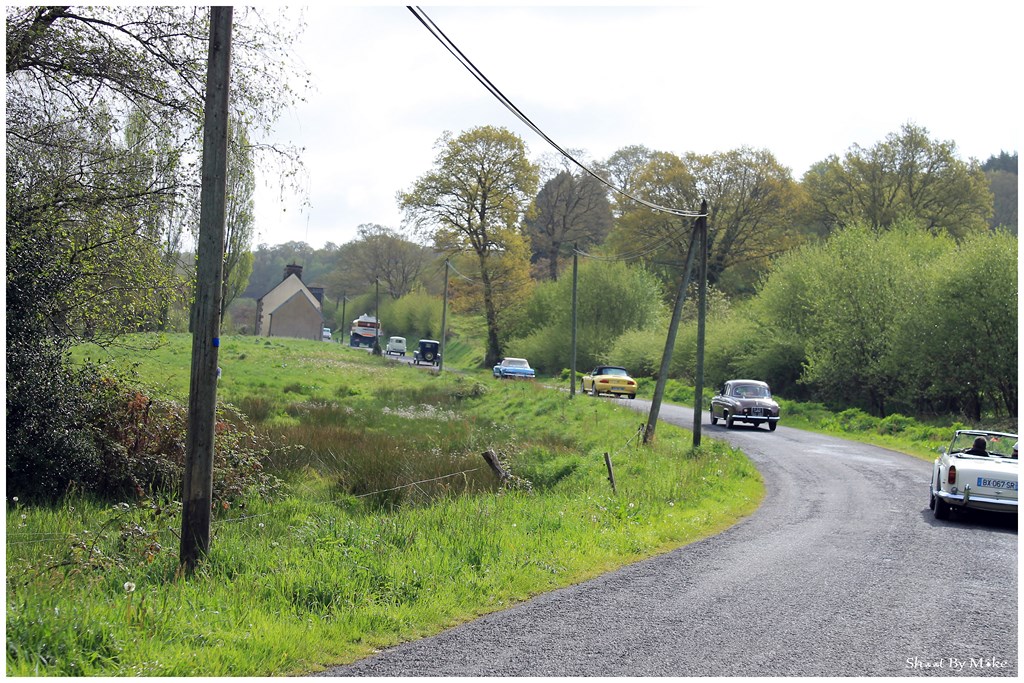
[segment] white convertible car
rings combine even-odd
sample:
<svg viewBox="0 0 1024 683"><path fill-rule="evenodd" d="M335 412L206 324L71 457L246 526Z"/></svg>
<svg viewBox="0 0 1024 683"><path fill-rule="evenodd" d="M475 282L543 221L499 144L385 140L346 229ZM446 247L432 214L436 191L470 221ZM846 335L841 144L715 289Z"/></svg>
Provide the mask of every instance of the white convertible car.
<svg viewBox="0 0 1024 683"><path fill-rule="evenodd" d="M948 449L944 449L934 463L930 487L930 507L937 519L947 519L952 509L968 508L1017 514L1018 483L1017 435L983 430L957 430Z"/></svg>

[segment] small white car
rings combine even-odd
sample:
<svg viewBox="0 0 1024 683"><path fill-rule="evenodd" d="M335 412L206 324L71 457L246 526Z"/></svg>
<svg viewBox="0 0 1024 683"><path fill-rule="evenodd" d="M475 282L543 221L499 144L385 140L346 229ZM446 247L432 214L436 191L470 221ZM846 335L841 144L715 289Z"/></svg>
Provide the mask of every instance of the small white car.
<svg viewBox="0 0 1024 683"><path fill-rule="evenodd" d="M406 338L399 336L391 336L386 346L386 354L389 355L394 354L404 356L406 355Z"/></svg>
<svg viewBox="0 0 1024 683"><path fill-rule="evenodd" d="M322 340L326 341L330 341L332 338L332 333L330 327L322 327Z"/></svg>
<svg viewBox="0 0 1024 683"><path fill-rule="evenodd" d="M966 508L1016 514L1018 502L1018 485L1017 434L982 430L957 430L948 448L944 449L934 463L930 486L929 505L937 519L948 519L952 510Z"/></svg>

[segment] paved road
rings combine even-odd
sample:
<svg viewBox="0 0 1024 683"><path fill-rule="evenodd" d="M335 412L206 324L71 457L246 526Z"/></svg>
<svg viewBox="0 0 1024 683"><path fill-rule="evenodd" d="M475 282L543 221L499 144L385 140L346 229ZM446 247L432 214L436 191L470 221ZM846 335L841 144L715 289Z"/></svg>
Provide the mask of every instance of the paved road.
<svg viewBox="0 0 1024 683"><path fill-rule="evenodd" d="M553 592L432 637L395 647L349 666L327 670L325 676L812 676L1017 675L1017 519L979 514L956 516L949 523L934 520L927 505L930 464L898 453L780 426L773 434L765 428L710 426L705 414L704 438L727 439L750 456L766 480L767 496L758 512L722 534L570 588ZM663 405L660 419L692 428L691 410ZM646 413L645 401L622 402Z"/></svg>

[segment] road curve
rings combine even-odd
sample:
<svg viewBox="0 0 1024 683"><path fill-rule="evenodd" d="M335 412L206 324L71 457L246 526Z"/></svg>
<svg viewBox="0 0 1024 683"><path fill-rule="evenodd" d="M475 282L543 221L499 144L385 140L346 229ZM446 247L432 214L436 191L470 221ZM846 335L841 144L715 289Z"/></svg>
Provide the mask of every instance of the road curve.
<svg viewBox="0 0 1024 683"><path fill-rule="evenodd" d="M781 426L773 433L764 428L711 426L705 414L703 438L723 439L742 449L755 463L766 482L767 498L755 514L721 534L569 588L558 590L429 638L397 646L348 666L329 669L317 675L351 676L1017 676L1017 519L981 514L956 515L950 522L935 521L926 503L931 464L896 452ZM692 410L664 404L659 419L692 428ZM649 402L622 402L646 413Z"/></svg>

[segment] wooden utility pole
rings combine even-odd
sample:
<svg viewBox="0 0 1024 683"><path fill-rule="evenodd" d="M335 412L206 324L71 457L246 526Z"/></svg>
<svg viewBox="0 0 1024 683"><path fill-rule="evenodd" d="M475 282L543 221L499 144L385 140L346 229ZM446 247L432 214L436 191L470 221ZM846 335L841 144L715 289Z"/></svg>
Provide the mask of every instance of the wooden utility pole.
<svg viewBox="0 0 1024 683"><path fill-rule="evenodd" d="M578 257L577 244L574 242L573 263L572 297L571 316L571 346L570 369L570 399L574 398L575 394L576 364L577 334L577 296L578 274Z"/></svg>
<svg viewBox="0 0 1024 683"><path fill-rule="evenodd" d="M438 372L443 372L443 364L445 356L446 334L446 319L448 298L449 280L449 273L450 261L446 257L445 264L444 291L441 327L440 348L438 363Z"/></svg>
<svg viewBox="0 0 1024 683"><path fill-rule="evenodd" d="M375 277L375 318L376 324L374 338L374 343L372 351L372 355L378 356L382 356L382 350L379 343L381 324L379 310L379 277Z"/></svg>
<svg viewBox="0 0 1024 683"><path fill-rule="evenodd" d="M196 287L185 466L183 493L182 527L179 561L187 574L191 574L200 558L208 554L210 541L217 378L226 204L227 135L232 21L232 7L212 7L206 90Z"/></svg>
<svg viewBox="0 0 1024 683"><path fill-rule="evenodd" d="M697 346L696 357L694 416L693 425L693 447L698 447L701 442L704 371L704 355L707 297L708 243L707 216L707 203L704 199L701 208L702 216L698 218L696 228L700 236L700 252L698 310Z"/></svg>
<svg viewBox="0 0 1024 683"><path fill-rule="evenodd" d="M690 275L694 258L696 253L696 242L698 238L698 230L696 220L692 229L690 242L681 281L668 332L664 351L647 424L644 432L643 443L648 444L653 442L669 369L686 292L691 279Z"/></svg>
<svg viewBox="0 0 1024 683"><path fill-rule="evenodd" d="M342 311L341 326L342 324L346 340L344 343L349 346L351 342L351 334L349 325L347 319L346 311L347 303L347 299L346 292L343 292L342 297Z"/></svg>

